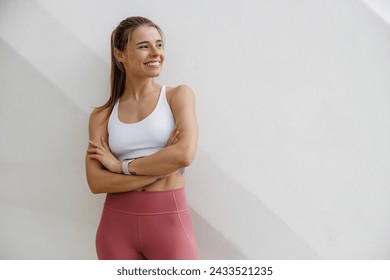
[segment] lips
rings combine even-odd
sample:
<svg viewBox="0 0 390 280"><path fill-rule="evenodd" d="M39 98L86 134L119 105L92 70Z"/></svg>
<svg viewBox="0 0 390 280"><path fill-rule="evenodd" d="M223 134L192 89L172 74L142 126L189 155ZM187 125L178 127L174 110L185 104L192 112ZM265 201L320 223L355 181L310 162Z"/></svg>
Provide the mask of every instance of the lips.
<svg viewBox="0 0 390 280"><path fill-rule="evenodd" d="M160 67L160 62L158 61L153 61L145 63L146 66L151 67L156 67L154 68Z"/></svg>

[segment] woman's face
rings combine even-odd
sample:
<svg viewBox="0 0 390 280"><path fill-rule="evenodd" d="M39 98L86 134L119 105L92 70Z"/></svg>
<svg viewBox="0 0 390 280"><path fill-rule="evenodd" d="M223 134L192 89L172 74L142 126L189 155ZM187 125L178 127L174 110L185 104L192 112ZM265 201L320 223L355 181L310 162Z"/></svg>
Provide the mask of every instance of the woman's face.
<svg viewBox="0 0 390 280"><path fill-rule="evenodd" d="M122 60L118 60L123 62L126 72L136 77L156 77L160 75L164 58L164 45L160 34L156 28L148 26L141 26L132 31L131 37L124 51L120 52Z"/></svg>

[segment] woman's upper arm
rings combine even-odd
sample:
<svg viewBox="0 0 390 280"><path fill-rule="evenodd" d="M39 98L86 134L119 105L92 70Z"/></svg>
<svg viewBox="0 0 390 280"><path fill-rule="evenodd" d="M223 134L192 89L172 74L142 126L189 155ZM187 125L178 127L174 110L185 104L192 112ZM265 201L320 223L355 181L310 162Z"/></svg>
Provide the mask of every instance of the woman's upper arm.
<svg viewBox="0 0 390 280"><path fill-rule="evenodd" d="M198 135L198 126L196 114L196 103L195 96L193 92L189 87L185 85L181 85L174 89L173 89L170 101L171 108L175 118L176 125L180 131L179 140L177 144L183 151L182 155L186 161L190 164L195 156L196 151L197 147Z"/></svg>
<svg viewBox="0 0 390 280"><path fill-rule="evenodd" d="M89 125L89 139L95 142L99 143L102 136L106 139L108 138L106 112L103 110L96 109L90 114ZM90 187L92 191L94 183L93 179L96 178L96 174L99 170L103 169L103 165L99 161L91 159L86 155L86 170L87 180ZM89 144L89 149L92 146Z"/></svg>
<svg viewBox="0 0 390 280"><path fill-rule="evenodd" d="M107 124L108 120L107 115L107 110L104 110L96 109L91 113L89 121L89 139L97 143L100 142L102 135L106 140L108 137Z"/></svg>

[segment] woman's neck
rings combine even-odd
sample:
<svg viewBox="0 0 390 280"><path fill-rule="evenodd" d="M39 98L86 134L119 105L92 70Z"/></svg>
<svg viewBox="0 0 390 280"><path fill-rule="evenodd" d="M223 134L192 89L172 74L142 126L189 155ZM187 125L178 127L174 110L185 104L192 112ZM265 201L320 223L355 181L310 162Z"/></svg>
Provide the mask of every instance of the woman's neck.
<svg viewBox="0 0 390 280"><path fill-rule="evenodd" d="M144 95L154 91L159 88L159 85L155 82L153 78L141 79L134 79L128 78L127 80L126 78L126 83L125 90L122 96L122 100L131 99L135 100L139 100Z"/></svg>

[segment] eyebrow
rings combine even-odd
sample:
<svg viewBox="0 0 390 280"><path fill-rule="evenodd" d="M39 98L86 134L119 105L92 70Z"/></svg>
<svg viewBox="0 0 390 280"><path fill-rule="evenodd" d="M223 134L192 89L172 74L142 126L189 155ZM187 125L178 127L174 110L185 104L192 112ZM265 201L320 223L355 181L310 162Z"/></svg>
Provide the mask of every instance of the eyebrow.
<svg viewBox="0 0 390 280"><path fill-rule="evenodd" d="M150 42L148 41L143 41L138 43L135 45L147 44ZM159 42L163 42L163 40L157 40L156 43Z"/></svg>

